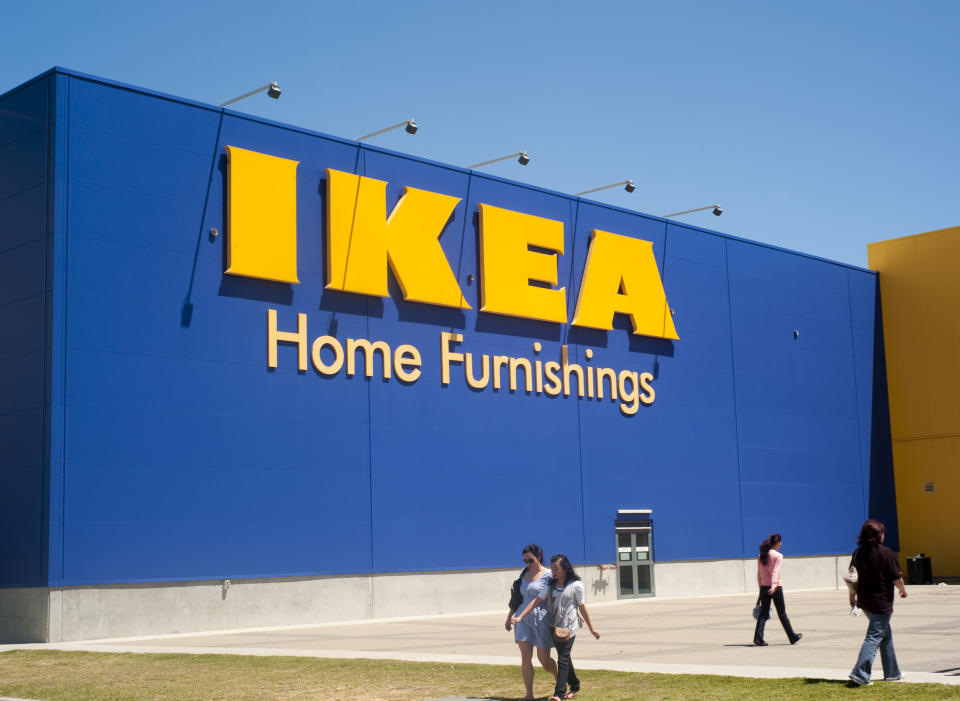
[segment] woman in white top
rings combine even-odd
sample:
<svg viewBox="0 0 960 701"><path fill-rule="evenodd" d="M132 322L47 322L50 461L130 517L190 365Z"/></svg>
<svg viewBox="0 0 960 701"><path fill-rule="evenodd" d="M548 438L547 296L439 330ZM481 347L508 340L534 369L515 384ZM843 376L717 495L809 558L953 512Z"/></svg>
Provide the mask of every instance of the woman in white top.
<svg viewBox="0 0 960 701"><path fill-rule="evenodd" d="M558 672L554 694L550 701L573 698L580 689L580 681L576 675L570 653L577 632L581 626L581 616L594 637L599 639L599 634L593 626L584 602L584 589L581 579L575 572L568 558L561 553L551 558L551 577L548 581L548 588L542 595L533 601L517 616L513 620L514 624L521 621L526 614L542 601L547 601L553 622L554 644L558 653ZM568 636L558 636L557 630L570 632ZM568 681L571 687L567 693Z"/></svg>

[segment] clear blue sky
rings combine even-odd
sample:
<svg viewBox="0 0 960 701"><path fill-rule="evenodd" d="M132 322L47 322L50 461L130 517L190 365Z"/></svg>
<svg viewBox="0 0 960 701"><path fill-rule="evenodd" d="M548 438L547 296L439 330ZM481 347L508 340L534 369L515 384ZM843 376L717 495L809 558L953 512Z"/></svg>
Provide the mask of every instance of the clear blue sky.
<svg viewBox="0 0 960 701"><path fill-rule="evenodd" d="M0 49L0 94L55 65L215 104L275 79L285 92L278 102L261 95L236 104L238 110L350 138L414 116L422 128L416 136L394 131L371 143L461 166L526 148L534 160L525 169L512 161L489 167L489 172L563 192L574 192L632 177L638 187L632 195L618 189L595 195L598 200L657 215L719 202L726 212L719 219L706 212L686 216L688 222L731 234L866 267L866 243L960 224L960 1L653 2L491 1L253 2L213 0L44 2L3 2L4 36Z"/></svg>

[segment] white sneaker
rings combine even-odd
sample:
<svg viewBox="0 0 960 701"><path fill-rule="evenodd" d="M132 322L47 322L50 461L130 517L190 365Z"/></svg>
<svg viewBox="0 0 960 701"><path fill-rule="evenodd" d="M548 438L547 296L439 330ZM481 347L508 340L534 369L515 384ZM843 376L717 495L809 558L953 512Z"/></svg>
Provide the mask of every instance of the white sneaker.
<svg viewBox="0 0 960 701"><path fill-rule="evenodd" d="M850 682L857 686L868 686L873 684L872 681L867 680L865 681L859 679L850 674L849 678Z"/></svg>

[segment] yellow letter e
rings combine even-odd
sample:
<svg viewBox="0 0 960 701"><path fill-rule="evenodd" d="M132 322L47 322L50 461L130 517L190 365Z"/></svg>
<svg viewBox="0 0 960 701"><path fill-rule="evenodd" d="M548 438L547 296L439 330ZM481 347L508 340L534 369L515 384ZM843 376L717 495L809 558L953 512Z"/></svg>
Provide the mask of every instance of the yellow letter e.
<svg viewBox="0 0 960 701"><path fill-rule="evenodd" d="M566 322L565 288L552 289L558 282L558 255L564 255L563 222L505 209L481 203L479 207L480 215L480 253L481 311L538 320L562 323ZM531 281L551 286L530 285ZM531 250L531 246L544 250Z"/></svg>

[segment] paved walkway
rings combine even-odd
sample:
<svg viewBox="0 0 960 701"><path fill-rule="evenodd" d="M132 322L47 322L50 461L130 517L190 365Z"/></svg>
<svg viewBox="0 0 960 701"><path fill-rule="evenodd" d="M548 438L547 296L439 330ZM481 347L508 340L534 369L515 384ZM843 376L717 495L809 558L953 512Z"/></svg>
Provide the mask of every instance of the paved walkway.
<svg viewBox="0 0 960 701"><path fill-rule="evenodd" d="M747 594L677 599L654 598L593 605L589 610L602 639L596 641L587 633L579 636L573 653L578 668L639 672L711 674L766 678L799 677L846 680L857 655L866 627L866 618L849 616L845 590L785 591L787 610L795 629L804 635L796 646L789 645L775 614L767 624L768 647L758 648L751 644L754 621L750 614L756 596ZM29 648L123 652L161 652L312 656L330 658L367 658L517 665L518 655L511 634L503 629L506 612L385 620L47 644L1 645L0 650ZM896 599L892 622L898 659L906 681L960 685L960 586L908 586L908 599ZM878 656L874 677L882 676Z"/></svg>

